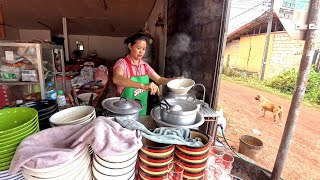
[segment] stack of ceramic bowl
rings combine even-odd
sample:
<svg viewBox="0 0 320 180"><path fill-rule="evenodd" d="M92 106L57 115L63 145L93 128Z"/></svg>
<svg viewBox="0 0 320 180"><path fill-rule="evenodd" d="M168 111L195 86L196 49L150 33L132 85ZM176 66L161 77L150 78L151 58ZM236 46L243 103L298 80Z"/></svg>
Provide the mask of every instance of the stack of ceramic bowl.
<svg viewBox="0 0 320 180"><path fill-rule="evenodd" d="M167 179L168 168L168 164L173 161L174 157L174 153L175 147L174 145L162 144L154 142L145 138L142 139L143 145L144 146L140 149L139 154L139 174L140 178L144 180L155 179Z"/></svg>
<svg viewBox="0 0 320 180"><path fill-rule="evenodd" d="M133 151L125 154L102 157L104 158L100 157L96 154L94 154L93 159L92 171L93 173L93 179L98 180L134 180L135 178L135 168L137 157L138 152L137 151Z"/></svg>
<svg viewBox="0 0 320 180"><path fill-rule="evenodd" d="M89 153L88 152L88 148L86 145L76 156L70 160L64 163L58 165L45 168L32 168L26 165L22 167L22 174L25 179L30 180L55 180L74 179L91 180L92 178L91 167L90 168L91 157Z"/></svg>
<svg viewBox="0 0 320 180"><path fill-rule="evenodd" d="M58 112L58 105L56 101L52 100L39 100L41 101L29 102L22 105L22 106L26 107L30 107L36 109L38 112L39 120L39 124L40 130L46 129L51 127L49 122L49 118L55 113Z"/></svg>
<svg viewBox="0 0 320 180"><path fill-rule="evenodd" d="M8 109L0 110L0 179L9 179L22 177L20 173L10 176L6 170L9 169L10 164L16 150L21 141L26 137L39 131L38 117L38 113L35 109L22 107L12 108Z"/></svg>
<svg viewBox="0 0 320 180"><path fill-rule="evenodd" d="M58 112L51 116L49 120L51 124L51 126L55 126L72 125L80 124L83 125L87 124L96 118L96 115L95 108L91 106L78 106L74 107L68 108Z"/></svg>
<svg viewBox="0 0 320 180"><path fill-rule="evenodd" d="M184 172L183 177L186 179L201 179L204 175L205 170L209 153L210 141L209 136L202 132L197 130L191 130L190 133L191 139L200 138L204 146L198 147L193 147L181 145L176 145L175 155L177 159L184 167Z"/></svg>

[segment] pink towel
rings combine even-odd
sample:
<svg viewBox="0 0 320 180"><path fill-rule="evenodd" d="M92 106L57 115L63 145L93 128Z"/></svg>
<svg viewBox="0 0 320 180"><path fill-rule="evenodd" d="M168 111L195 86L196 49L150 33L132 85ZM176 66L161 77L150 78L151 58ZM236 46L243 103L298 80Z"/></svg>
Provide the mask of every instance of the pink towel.
<svg viewBox="0 0 320 180"><path fill-rule="evenodd" d="M23 165L33 168L45 168L61 164L69 160L73 159L76 154L86 145L90 144L94 152L100 156L103 157L110 155L119 155L128 153L134 151L138 151L142 146L141 137L137 137L136 131L132 131L124 128L118 123L113 121L113 118L105 117L100 116L85 126L79 125L70 125L51 128L41 131L26 138L21 142L16 151L10 166L9 173L13 174L18 172Z"/></svg>

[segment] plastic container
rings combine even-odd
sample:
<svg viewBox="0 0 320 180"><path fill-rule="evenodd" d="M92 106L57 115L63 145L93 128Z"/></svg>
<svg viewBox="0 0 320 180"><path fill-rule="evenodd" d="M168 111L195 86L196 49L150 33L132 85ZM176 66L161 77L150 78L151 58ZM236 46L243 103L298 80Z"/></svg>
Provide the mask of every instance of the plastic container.
<svg viewBox="0 0 320 180"><path fill-rule="evenodd" d="M66 98L64 94L63 90L58 90L57 100L58 106L61 106L59 107L64 106L66 105Z"/></svg>
<svg viewBox="0 0 320 180"><path fill-rule="evenodd" d="M46 99L51 100L56 100L57 98L57 92L54 90L53 85L50 81L48 84L48 87L46 88L45 97Z"/></svg>
<svg viewBox="0 0 320 180"><path fill-rule="evenodd" d="M257 157L259 153L263 146L263 142L259 139L255 137L247 135L243 135L240 137L239 152L240 153L254 160L256 160Z"/></svg>

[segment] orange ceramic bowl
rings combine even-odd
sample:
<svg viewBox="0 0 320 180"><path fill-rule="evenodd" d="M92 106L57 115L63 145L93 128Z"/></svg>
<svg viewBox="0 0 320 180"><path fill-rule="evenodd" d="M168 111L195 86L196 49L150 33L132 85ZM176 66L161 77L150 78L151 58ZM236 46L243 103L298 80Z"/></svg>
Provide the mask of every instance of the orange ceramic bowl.
<svg viewBox="0 0 320 180"><path fill-rule="evenodd" d="M143 145L141 149L139 150L150 157L157 157L155 158L167 157L174 152L175 146L173 145L163 144L155 142L152 141L145 138L142 138Z"/></svg>
<svg viewBox="0 0 320 180"><path fill-rule="evenodd" d="M207 162L207 161L209 154L210 153L206 153L202 155L190 155L182 152L178 149L176 149L175 154L177 158L178 159L184 161L188 163L199 164Z"/></svg>
<svg viewBox="0 0 320 180"><path fill-rule="evenodd" d="M144 172L143 170L139 169L139 175L141 179L142 180L165 180L169 179L167 177L167 173L163 175L156 176L150 175Z"/></svg>
<svg viewBox="0 0 320 180"><path fill-rule="evenodd" d="M163 176L167 174L168 172L168 167L167 165L163 166L156 167L152 166L150 166L146 164L139 160L138 163L141 170L150 176Z"/></svg>
<svg viewBox="0 0 320 180"><path fill-rule="evenodd" d="M181 151L187 154L194 155L202 155L208 152L209 150L210 143L210 139L208 135L198 130L191 130L190 133L190 138L200 138L204 146L200 147L194 147L182 145L178 145L175 147Z"/></svg>
<svg viewBox="0 0 320 180"><path fill-rule="evenodd" d="M205 171L198 173L191 173L184 171L183 176L184 179L189 179L187 180L196 179L197 180L202 178L204 175Z"/></svg>
<svg viewBox="0 0 320 180"><path fill-rule="evenodd" d="M182 161L176 160L178 161L183 165L184 169L185 172L194 173L199 173L204 171L206 167L207 163L206 161L201 163L189 163L185 161L180 160Z"/></svg>
<svg viewBox="0 0 320 180"><path fill-rule="evenodd" d="M162 157L157 158L150 156L149 157L146 153L145 155L141 150L138 155L140 161L141 161L146 164L150 166L156 166L154 167L164 166L168 165L174 158L174 154L173 152L170 156L161 158Z"/></svg>

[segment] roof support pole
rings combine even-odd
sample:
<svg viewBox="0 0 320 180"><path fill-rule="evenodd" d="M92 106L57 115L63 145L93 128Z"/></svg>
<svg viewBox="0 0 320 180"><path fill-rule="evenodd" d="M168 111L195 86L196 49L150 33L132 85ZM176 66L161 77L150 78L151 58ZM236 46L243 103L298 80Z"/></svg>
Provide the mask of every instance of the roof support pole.
<svg viewBox="0 0 320 180"><path fill-rule="evenodd" d="M64 45L65 55L66 61L69 61L69 49L68 38L67 23L67 19L66 17L62 17L63 32L64 40Z"/></svg>
<svg viewBox="0 0 320 180"><path fill-rule="evenodd" d="M269 12L268 19L267 32L264 48L264 52L262 61L261 66L260 76L260 80L263 80L264 78L265 71L267 58L268 54L269 45L271 32L272 28L273 16L273 8L274 0L271 0L271 2Z"/></svg>
<svg viewBox="0 0 320 180"><path fill-rule="evenodd" d="M296 124L299 114L299 108L304 96L309 75L314 54L315 50L315 43L317 38L319 38L319 32L315 29L319 28L320 20L320 0L311 0L307 23L309 27L306 33L305 40L304 48L299 69L299 72L295 89L292 99L285 127L275 163L273 169L272 176L271 174L271 179L276 180L280 179L281 174L284 167L285 161L287 157L291 140L293 136Z"/></svg>

